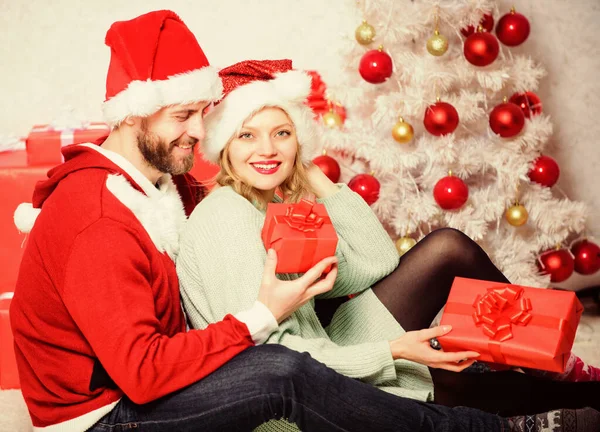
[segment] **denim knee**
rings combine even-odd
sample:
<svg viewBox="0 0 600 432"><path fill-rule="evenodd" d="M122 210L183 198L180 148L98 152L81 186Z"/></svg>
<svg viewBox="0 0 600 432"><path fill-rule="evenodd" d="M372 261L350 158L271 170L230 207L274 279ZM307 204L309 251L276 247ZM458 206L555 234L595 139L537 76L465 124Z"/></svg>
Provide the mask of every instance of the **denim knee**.
<svg viewBox="0 0 600 432"><path fill-rule="evenodd" d="M293 381L298 378L305 377L307 373L316 372L312 369L325 367L316 361L307 353L301 353L290 349L281 345L273 344L268 344L260 347L260 359L261 365L259 373L263 375L262 379L274 380Z"/></svg>

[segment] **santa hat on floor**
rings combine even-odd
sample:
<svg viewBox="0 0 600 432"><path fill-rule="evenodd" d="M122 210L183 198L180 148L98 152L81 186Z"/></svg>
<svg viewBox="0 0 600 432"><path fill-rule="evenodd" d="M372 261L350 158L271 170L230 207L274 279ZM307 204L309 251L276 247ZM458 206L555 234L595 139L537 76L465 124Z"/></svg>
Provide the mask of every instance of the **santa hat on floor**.
<svg viewBox="0 0 600 432"><path fill-rule="evenodd" d="M106 81L106 99L102 107L105 120L112 125L118 124L130 116L149 116L165 106L217 100L221 97L222 85L216 69L211 66L193 34L178 16L173 11L161 10L145 14L128 21L115 22L107 32L105 42L111 49L111 58Z"/></svg>
<svg viewBox="0 0 600 432"><path fill-rule="evenodd" d="M252 60L241 62L221 70L219 74L222 80L224 89L224 97L207 116L205 121L206 135L202 145L202 151L205 159L217 164L221 152L247 119L264 107L278 107L285 111L294 125L298 142L302 147L303 162L307 164L317 147L317 127L314 119L315 115L309 106L305 103L311 92L311 76L303 71L293 70L291 60Z"/></svg>

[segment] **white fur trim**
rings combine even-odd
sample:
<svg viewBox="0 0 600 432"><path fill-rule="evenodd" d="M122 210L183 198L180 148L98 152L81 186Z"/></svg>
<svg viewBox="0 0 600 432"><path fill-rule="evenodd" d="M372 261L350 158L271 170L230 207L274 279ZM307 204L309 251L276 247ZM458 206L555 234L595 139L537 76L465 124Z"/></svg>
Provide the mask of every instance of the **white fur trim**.
<svg viewBox="0 0 600 432"><path fill-rule="evenodd" d="M44 427L33 427L33 432L67 432L84 431L90 428L113 409L117 405L120 400L121 399L84 414L81 416L55 424Z"/></svg>
<svg viewBox="0 0 600 432"><path fill-rule="evenodd" d="M168 253L171 258L175 259L179 249L179 235L187 218L181 198L173 182L170 174L164 174L158 181L159 189L133 165L129 160L117 153L92 144L80 144L83 146L98 152L124 170L145 193L138 192L123 176L111 175L107 180L107 188L127 207L132 211L146 230L159 251Z"/></svg>
<svg viewBox="0 0 600 432"><path fill-rule="evenodd" d="M126 172L143 191L150 197L160 194L153 183L143 174L127 159L121 155L113 151L105 149L99 145L85 143L80 146L86 147L99 153L114 163Z"/></svg>
<svg viewBox="0 0 600 432"><path fill-rule="evenodd" d="M221 97L223 88L217 69L210 66L192 71L172 76L165 80L132 81L127 88L103 103L102 109L105 121L115 126L130 116L138 116L143 117L151 115L163 107L178 104L187 104L202 101L216 101Z"/></svg>
<svg viewBox="0 0 600 432"><path fill-rule="evenodd" d="M121 175L109 175L106 182L107 189L120 201L133 212L147 232L158 250L167 253L174 261L179 251L179 235L187 219L182 202L176 187L169 174L165 174L159 181L158 193L154 193L149 196L134 188L128 180Z"/></svg>
<svg viewBox="0 0 600 432"><path fill-rule="evenodd" d="M317 127L314 122L314 113L304 102L310 93L311 89L311 77L302 71L291 71L278 74L274 79L267 81L255 81L241 86L233 90L207 115L205 123L206 136L202 145L202 152L206 160L217 164L220 153L246 120L261 109L267 107L279 107L287 113L294 125L299 144L303 146L303 162L308 162L313 149L317 146Z"/></svg>
<svg viewBox="0 0 600 432"><path fill-rule="evenodd" d="M33 208L32 203L20 203L14 213L14 223L18 230L23 233L29 233L33 227L35 222L37 218L41 212L41 209L37 208Z"/></svg>

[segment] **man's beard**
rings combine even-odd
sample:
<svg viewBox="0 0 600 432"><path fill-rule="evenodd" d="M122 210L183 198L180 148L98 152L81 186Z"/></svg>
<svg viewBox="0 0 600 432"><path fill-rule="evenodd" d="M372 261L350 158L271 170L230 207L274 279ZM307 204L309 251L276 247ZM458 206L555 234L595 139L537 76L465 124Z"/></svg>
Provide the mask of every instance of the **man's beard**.
<svg viewBox="0 0 600 432"><path fill-rule="evenodd" d="M199 141L193 138L184 139L180 138L171 142L167 145L165 140L148 131L147 122L143 119L141 127L141 131L137 137L138 148L143 156L147 164L161 172L175 175L187 173L193 167L194 159L193 147L191 154L182 159L176 160L173 154L173 149L176 145L193 146Z"/></svg>

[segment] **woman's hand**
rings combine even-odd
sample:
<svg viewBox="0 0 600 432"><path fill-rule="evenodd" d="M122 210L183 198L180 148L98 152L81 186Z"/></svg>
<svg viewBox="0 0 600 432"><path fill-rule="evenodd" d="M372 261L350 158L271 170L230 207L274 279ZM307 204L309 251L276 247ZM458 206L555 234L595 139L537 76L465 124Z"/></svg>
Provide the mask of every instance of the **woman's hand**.
<svg viewBox="0 0 600 432"><path fill-rule="evenodd" d="M393 359L403 359L413 361L434 368L445 369L450 371L459 372L470 366L480 354L472 351L454 352L446 352L433 349L430 345L430 339L444 335L451 331L451 326L439 326L428 329L407 332L397 339L390 342Z"/></svg>
<svg viewBox="0 0 600 432"><path fill-rule="evenodd" d="M312 189L315 193L317 198L326 198L334 194L339 191L338 186L329 179L323 172L320 168L312 163L310 163L306 168L306 172L309 183Z"/></svg>
<svg viewBox="0 0 600 432"><path fill-rule="evenodd" d="M274 316L279 324L300 307L306 303L314 296L331 290L337 275L337 258L333 256L324 259L310 269L301 277L292 281L283 281L278 279L275 272L277 263L277 256L275 251L271 249L267 253L260 290L257 300L264 304ZM331 264L331 269L325 277L321 278L324 272Z"/></svg>

